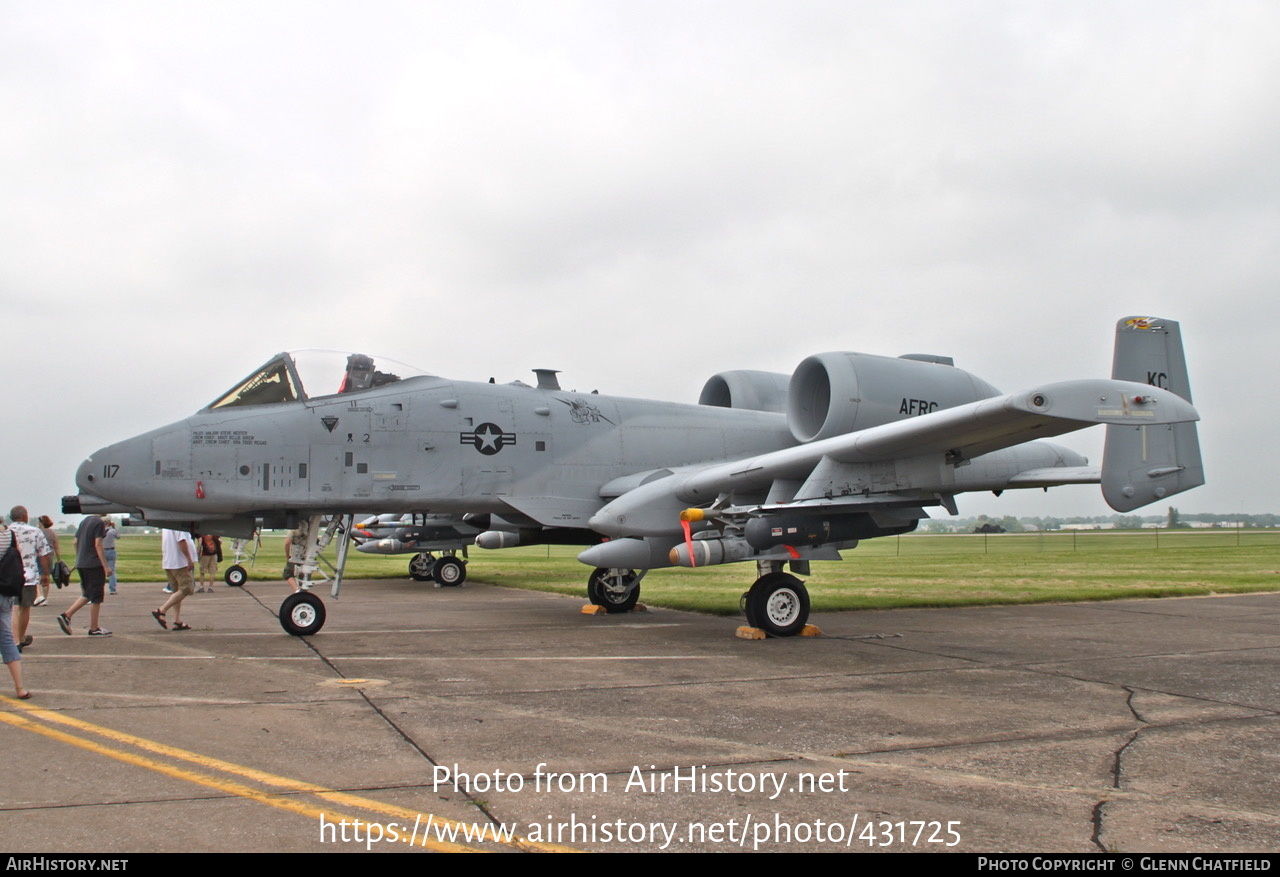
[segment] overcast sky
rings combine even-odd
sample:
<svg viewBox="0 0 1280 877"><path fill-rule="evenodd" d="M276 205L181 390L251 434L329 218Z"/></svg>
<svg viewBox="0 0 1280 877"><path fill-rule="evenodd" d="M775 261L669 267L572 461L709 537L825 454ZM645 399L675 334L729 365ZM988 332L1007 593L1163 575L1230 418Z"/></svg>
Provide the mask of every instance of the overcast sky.
<svg viewBox="0 0 1280 877"><path fill-rule="evenodd" d="M693 402L707 376L730 367L790 372L809 353L832 350L942 353L1008 392L1052 380L1108 376L1115 320L1144 313L1182 321L1209 484L1172 501L1184 512L1277 512L1275 373L1280 262L1280 4L1242 2L696 2L87 2L0 0L0 310L8 359L1 503L53 514L81 459L103 445L189 415L282 348L324 347L380 353L456 379L531 380L531 367L562 368L565 387ZM961 514L1109 514L1095 486L960 498ZM1100 461L1100 428L1060 440Z"/></svg>

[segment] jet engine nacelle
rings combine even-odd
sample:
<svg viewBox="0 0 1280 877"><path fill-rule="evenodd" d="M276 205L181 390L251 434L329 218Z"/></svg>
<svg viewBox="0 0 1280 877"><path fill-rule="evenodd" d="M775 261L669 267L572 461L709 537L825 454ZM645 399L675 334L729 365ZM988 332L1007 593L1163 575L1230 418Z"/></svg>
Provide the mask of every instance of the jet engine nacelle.
<svg viewBox="0 0 1280 877"><path fill-rule="evenodd" d="M813 355L801 362L791 377L786 406L788 425L796 441L807 443L999 395L996 388L966 371L956 368L949 357L915 354L896 358L857 353L833 352Z"/></svg>
<svg viewBox="0 0 1280 877"><path fill-rule="evenodd" d="M733 370L718 373L710 378L703 387L699 399L699 405L779 413L785 413L790 379L787 375L753 370Z"/></svg>

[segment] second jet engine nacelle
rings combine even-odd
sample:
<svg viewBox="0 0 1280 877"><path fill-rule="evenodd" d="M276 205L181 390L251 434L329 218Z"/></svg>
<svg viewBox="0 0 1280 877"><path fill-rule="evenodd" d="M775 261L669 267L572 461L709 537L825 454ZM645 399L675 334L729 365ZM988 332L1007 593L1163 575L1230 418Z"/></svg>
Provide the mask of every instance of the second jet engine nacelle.
<svg viewBox="0 0 1280 877"><path fill-rule="evenodd" d="M790 378L786 375L753 370L734 370L722 372L712 376L705 384L699 398L700 405L778 413L785 413Z"/></svg>
<svg viewBox="0 0 1280 877"><path fill-rule="evenodd" d="M797 441L806 443L996 396L1000 393L995 387L965 371L954 367L950 358L930 355L912 354L897 358L858 353L834 352L812 355L800 363L790 380L786 409L789 428Z"/></svg>

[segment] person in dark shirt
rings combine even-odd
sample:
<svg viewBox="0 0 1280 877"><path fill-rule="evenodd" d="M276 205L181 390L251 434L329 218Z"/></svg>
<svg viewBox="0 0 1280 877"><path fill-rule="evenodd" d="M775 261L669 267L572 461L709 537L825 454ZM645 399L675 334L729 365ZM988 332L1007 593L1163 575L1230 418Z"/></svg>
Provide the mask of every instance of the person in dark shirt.
<svg viewBox="0 0 1280 877"><path fill-rule="evenodd" d="M81 581L82 595L75 600L66 612L58 616L58 623L63 632L68 635L72 634L71 618L86 605L90 606L91 614L89 636L110 636L111 632L100 627L100 609L103 601L107 576L114 572L105 557L104 540L106 528L101 516L91 515L85 517L78 529L75 541L77 561L76 565Z"/></svg>

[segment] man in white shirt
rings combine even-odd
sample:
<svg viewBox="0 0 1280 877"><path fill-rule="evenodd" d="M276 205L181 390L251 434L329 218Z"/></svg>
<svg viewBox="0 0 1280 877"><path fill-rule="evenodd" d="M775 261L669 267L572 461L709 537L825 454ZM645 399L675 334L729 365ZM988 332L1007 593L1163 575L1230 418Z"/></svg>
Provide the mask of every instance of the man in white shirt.
<svg viewBox="0 0 1280 877"><path fill-rule="evenodd" d="M162 606L151 613L161 627L178 631L191 630L190 626L181 621L181 604L186 597L194 592L193 581L193 572L198 556L197 545L189 532L164 529L162 533L162 564L170 586L174 592ZM174 616L171 625L167 618L167 612L172 609Z"/></svg>

